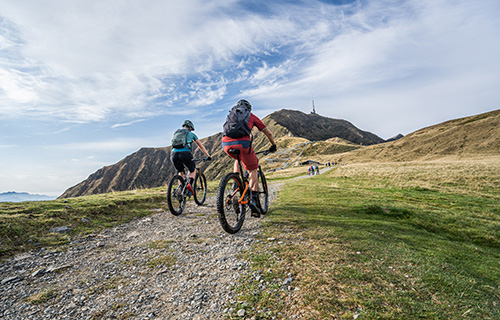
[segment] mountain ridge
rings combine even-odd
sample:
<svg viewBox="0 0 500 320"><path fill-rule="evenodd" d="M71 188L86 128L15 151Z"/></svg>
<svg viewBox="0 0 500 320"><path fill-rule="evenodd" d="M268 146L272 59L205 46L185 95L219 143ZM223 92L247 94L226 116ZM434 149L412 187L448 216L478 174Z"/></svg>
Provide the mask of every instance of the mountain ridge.
<svg viewBox="0 0 500 320"><path fill-rule="evenodd" d="M360 130L348 121L340 119L335 119L322 116L318 114L306 114L295 110L283 109L268 116L268 117L289 130L295 136L305 138L311 141L323 141L328 139L337 137L355 143L366 145L376 144L385 142L385 140L370 132ZM335 135L331 136L331 127L335 127ZM310 129L317 126L317 130Z"/></svg>
<svg viewBox="0 0 500 320"><path fill-rule="evenodd" d="M93 173L85 180L67 189L59 198L75 197L85 195L145 188L163 187L176 172L170 161L171 146L155 148L142 148L116 163L102 168ZM348 121L307 114L298 111L283 109L272 113L262 119L268 128L272 131L280 149L280 139L287 137L296 137L303 134L312 139L325 140L336 138L347 140L352 139L354 144L373 144L385 141L374 134L359 129ZM209 163L201 163L200 167L204 170L208 179L214 179L219 177L231 167L232 160L223 152L220 143L222 136L222 131L213 135L200 140L215 160ZM255 150L267 148L268 142L263 134L254 130L253 146ZM202 158L203 154L197 147L194 151L194 158Z"/></svg>
<svg viewBox="0 0 500 320"><path fill-rule="evenodd" d="M278 152L261 163L266 170L282 168L300 160L298 156L336 159L340 162L399 161L429 160L452 156L459 157L496 156L500 155L500 109L477 115L451 120L421 129L402 137L398 135L395 140L376 143L380 138L375 135L361 130L344 120L330 119L317 115L310 115L292 110L282 109L271 114L262 119L268 128L272 131L278 146ZM78 184L66 190L59 198L75 197L84 195L164 186L175 172L169 158L171 146L156 148L143 148L112 165L103 167ZM200 139L215 160L199 164L208 179L216 179L232 169L232 160L223 151L220 145L222 132ZM269 144L264 134L255 130L253 144L255 150L267 149ZM197 147L194 151L194 158L205 157ZM323 139L311 141L299 135L305 135L312 139Z"/></svg>
<svg viewBox="0 0 500 320"><path fill-rule="evenodd" d="M43 201L52 200L56 198L54 197L37 194L31 194L26 192L22 192L8 191L9 192L0 193L0 202L14 202L35 201Z"/></svg>

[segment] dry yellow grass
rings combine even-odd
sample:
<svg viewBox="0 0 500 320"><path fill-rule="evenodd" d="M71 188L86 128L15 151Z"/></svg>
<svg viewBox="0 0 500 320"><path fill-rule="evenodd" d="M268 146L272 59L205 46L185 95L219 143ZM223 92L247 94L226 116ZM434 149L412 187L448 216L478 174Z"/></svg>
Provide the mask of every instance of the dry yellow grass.
<svg viewBox="0 0 500 320"><path fill-rule="evenodd" d="M435 160L425 160L406 162L378 162L346 163L333 169L330 174L334 176L343 176L370 179L370 177L385 178L391 185L401 187L414 187L462 193L475 193L482 194L483 191L500 190L500 156L491 156L489 157L459 159L455 157L446 157ZM307 174L308 166L295 166L286 169L267 173L266 176L270 179L282 179ZM319 156L314 158L321 161L329 160L330 156Z"/></svg>
<svg viewBox="0 0 500 320"><path fill-rule="evenodd" d="M396 141L370 146L348 153L342 155L348 162L387 161L435 160L444 157L454 156L460 158L468 158L482 156L495 156L500 154L500 110L474 116L453 120L418 130Z"/></svg>
<svg viewBox="0 0 500 320"><path fill-rule="evenodd" d="M332 174L336 176L345 176L356 177L363 176L368 179L372 176L379 178L386 178L392 185L400 187L415 187L424 188L461 193L482 193L483 191L500 190L500 155L478 159L471 158L467 159L459 159L452 157L426 161L394 162L354 163L342 166Z"/></svg>

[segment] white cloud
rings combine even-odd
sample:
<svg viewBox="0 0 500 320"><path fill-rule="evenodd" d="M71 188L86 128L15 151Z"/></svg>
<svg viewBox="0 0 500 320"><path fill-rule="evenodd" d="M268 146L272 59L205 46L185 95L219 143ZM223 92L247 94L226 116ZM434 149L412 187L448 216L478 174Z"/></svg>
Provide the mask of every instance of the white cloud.
<svg viewBox="0 0 500 320"><path fill-rule="evenodd" d="M125 123L121 123L113 125L110 127L113 129L121 127L133 125L133 124L141 122L145 120L146 119L139 119L137 120L132 121Z"/></svg>
<svg viewBox="0 0 500 320"><path fill-rule="evenodd" d="M309 112L313 96L320 114L348 120L363 129L387 137L399 132L405 133L436 122L498 108L500 79L500 19L500 2L493 0L402 0L358 1L342 6L328 5L326 1L270 2L264 7L249 8L250 2L232 0L140 1L55 0L42 2L33 0L18 1L0 0L0 118L2 143L0 149L10 152L5 168L11 163L23 163L25 167L36 168L27 159L47 162L43 170L30 171L24 182L44 172L41 182L53 175L53 184L75 183L86 173L145 145L164 145L165 136L185 117L193 120L201 137L218 132L229 107L240 97L249 98L260 116L281 108L294 108ZM30 149L34 135L47 148L35 158ZM22 190L21 183L11 176L1 179ZM79 143L83 136L93 142ZM46 168L57 166L57 174ZM100 160L90 161L89 154ZM67 159L62 166L58 158ZM32 127L20 125L28 121ZM41 135L37 132L59 133ZM132 125L144 121L148 124Z"/></svg>
<svg viewBox="0 0 500 320"><path fill-rule="evenodd" d="M343 28L343 33L326 41L312 42L316 45L305 65L295 70L299 75L277 85L273 83L248 92L268 105L291 108L301 104L309 110L311 96L315 97L319 106L323 105L322 113L329 116L346 118L357 123L363 123L365 127L383 135L398 130L387 125L387 121L406 125L400 130L415 130L432 116L433 121L444 121L459 110L470 110L468 114L497 108L499 95L493 88L500 86L500 65L497 60L500 55L500 21L493 17L500 11L499 4L493 1L477 2L462 1L458 2L442 1L408 1L399 6L388 6L386 2L371 2L363 9L344 22L352 28ZM416 109L416 113L410 120L406 115ZM460 115L467 115L465 111Z"/></svg>
<svg viewBox="0 0 500 320"><path fill-rule="evenodd" d="M181 2L150 1L146 3L138 2L109 2L95 1L51 2L42 4L36 1L10 2L2 3L2 15L17 27L10 29L12 39L5 39L4 43L16 43L14 52L30 62L31 68L44 71L37 74L22 74L17 70L18 79L13 80L15 72L7 73L6 65L0 65L9 86L3 89L7 93L0 101L4 105L16 104L16 111L14 115L26 117L32 116L53 118L76 122L101 121L117 112L126 116L134 117L139 113L153 115L158 113L158 109L151 110L150 96L169 88L160 78L204 72L233 59L234 55L259 52L269 42L276 41L276 36L293 29L293 25L285 20L266 19L256 15L234 18L223 12L232 8L233 2L192 0ZM223 98L226 93L224 88L217 86L192 95L191 105L195 107L213 103ZM0 113L12 116L14 110L1 107ZM167 100L162 106L167 109L170 104Z"/></svg>
<svg viewBox="0 0 500 320"><path fill-rule="evenodd" d="M10 70L0 69L0 88L8 99L18 103L27 103L33 101L37 99L37 94L32 89L36 84L36 80L30 75L26 73L21 72L17 70Z"/></svg>
<svg viewBox="0 0 500 320"><path fill-rule="evenodd" d="M227 93L227 89L225 85L221 85L223 86L218 86L214 88L208 87L202 90L198 91L194 94L195 97L189 105L192 106L197 107L211 105L223 98L226 93Z"/></svg>

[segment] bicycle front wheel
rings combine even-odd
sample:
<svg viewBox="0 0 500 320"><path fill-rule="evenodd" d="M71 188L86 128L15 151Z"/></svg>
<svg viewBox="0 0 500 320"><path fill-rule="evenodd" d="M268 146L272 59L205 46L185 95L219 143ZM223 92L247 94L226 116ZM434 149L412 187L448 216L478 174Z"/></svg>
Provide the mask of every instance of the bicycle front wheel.
<svg viewBox="0 0 500 320"><path fill-rule="evenodd" d="M178 175L175 175L170 181L167 190L167 202L169 210L172 214L177 216L181 214L185 208L186 202L186 197L182 193L184 183L184 179Z"/></svg>
<svg viewBox="0 0 500 320"><path fill-rule="evenodd" d="M238 201L243 194L244 186L238 174L236 173L229 173L222 178L217 191L217 208L219 220L223 229L228 233L233 234L239 231L243 224L245 217L246 205L238 203Z"/></svg>
<svg viewBox="0 0 500 320"><path fill-rule="evenodd" d="M266 214L268 210L269 199L267 182L263 171L262 170L260 166L259 165L258 174L258 195L261 211L262 214Z"/></svg>
<svg viewBox="0 0 500 320"><path fill-rule="evenodd" d="M197 205L203 205L206 199L207 193L207 184L205 175L202 173L201 175L197 174L195 178L194 185L194 200Z"/></svg>

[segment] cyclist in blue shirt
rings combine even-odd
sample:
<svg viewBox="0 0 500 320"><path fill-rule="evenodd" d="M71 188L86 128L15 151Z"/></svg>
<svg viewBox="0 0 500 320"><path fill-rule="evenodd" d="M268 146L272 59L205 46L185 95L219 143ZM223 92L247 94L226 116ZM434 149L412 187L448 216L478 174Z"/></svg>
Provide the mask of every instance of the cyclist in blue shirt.
<svg viewBox="0 0 500 320"><path fill-rule="evenodd" d="M194 141L200 149L208 158L208 160L211 160L211 156L195 134L191 131L194 131L194 127L193 123L189 120L184 120L182 127L183 129L187 130L187 133L184 146L180 147L173 147L170 157L171 161L181 177L185 178L183 173L185 164L189 171L188 185L187 187L190 192L193 192L191 187L194 182L196 166L195 162L193 160L192 149L191 145Z"/></svg>

